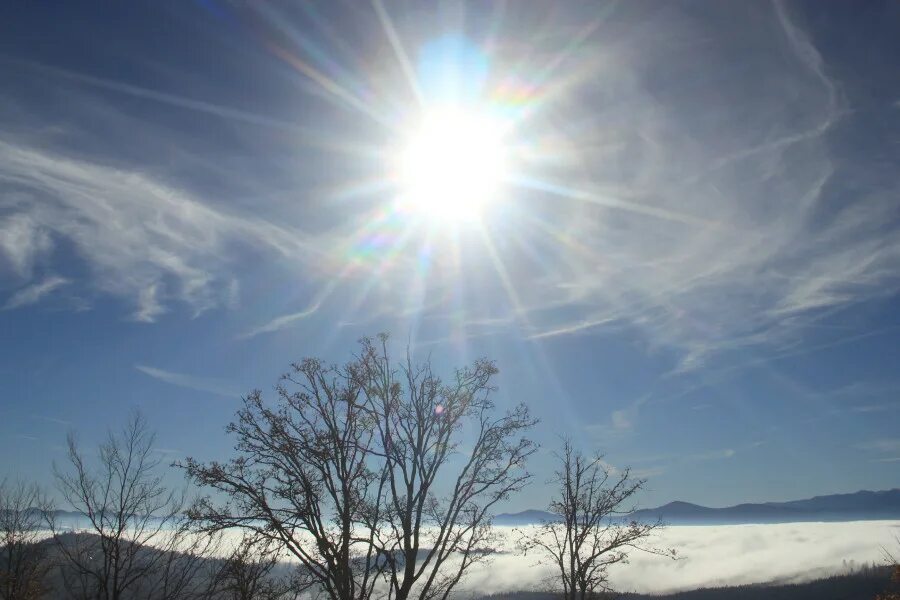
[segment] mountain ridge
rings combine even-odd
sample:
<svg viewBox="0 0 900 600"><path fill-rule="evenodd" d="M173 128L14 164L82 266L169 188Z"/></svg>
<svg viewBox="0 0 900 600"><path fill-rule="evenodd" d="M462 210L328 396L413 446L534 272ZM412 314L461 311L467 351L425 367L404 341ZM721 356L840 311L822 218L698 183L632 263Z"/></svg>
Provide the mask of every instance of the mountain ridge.
<svg viewBox="0 0 900 600"><path fill-rule="evenodd" d="M719 508L715 508L678 500L653 508L637 510L622 518L641 521L662 520L670 524L750 524L825 521L900 519L900 488L879 491L863 490L851 493L822 495L804 499L779 502L745 503ZM503 513L496 516L494 522L499 525L524 525L556 520L557 516L545 511L530 509L514 513Z"/></svg>

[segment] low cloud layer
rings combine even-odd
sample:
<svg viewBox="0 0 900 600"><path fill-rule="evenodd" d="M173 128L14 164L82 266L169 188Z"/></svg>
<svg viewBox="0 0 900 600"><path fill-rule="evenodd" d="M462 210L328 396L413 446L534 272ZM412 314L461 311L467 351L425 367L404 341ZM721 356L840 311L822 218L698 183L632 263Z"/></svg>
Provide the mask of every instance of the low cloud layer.
<svg viewBox="0 0 900 600"><path fill-rule="evenodd" d="M611 573L612 583L617 590L647 593L657 593L714 586L750 584L774 581L803 581L845 571L865 563L880 563L883 558L882 549L896 546L895 536L900 535L900 521L869 521L861 522L709 526L670 526L654 540L656 546L677 548L681 559L674 561L633 551L629 564L617 566ZM498 556L490 566L480 568L469 575L464 584L467 590L488 593L504 591L540 589L553 574L544 561L532 556L523 557L511 553Z"/></svg>
<svg viewBox="0 0 900 600"><path fill-rule="evenodd" d="M632 550L628 564L616 565L610 572L612 588L622 592L660 593L709 587L775 582L784 583L801 582L847 572L865 565L884 563L884 549L895 550L900 530L900 521L860 521L856 522L766 524L709 526L669 526L650 541L651 546L677 549L679 557L676 561ZM556 589L556 574L548 560L536 554L524 556L514 547L519 535L515 529L498 526L497 554L487 563L473 565L456 590L462 594L476 597L501 592ZM219 550L224 556L241 538L241 532L228 531ZM174 452L166 449L156 449L160 453ZM296 562L289 556L285 556L287 562Z"/></svg>

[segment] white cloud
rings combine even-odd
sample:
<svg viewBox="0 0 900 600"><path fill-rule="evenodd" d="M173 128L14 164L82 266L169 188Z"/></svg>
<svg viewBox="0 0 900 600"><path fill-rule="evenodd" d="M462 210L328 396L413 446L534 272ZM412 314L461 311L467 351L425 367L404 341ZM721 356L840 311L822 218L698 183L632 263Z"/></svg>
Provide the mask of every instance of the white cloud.
<svg viewBox="0 0 900 600"><path fill-rule="evenodd" d="M648 466L633 470L634 476L643 478L661 474L667 465L681 464L731 459L739 454L754 450L766 444L765 440L758 440L733 448L723 448L680 454L671 453L648 456L641 456L634 458L624 459L620 462L627 465L642 464Z"/></svg>
<svg viewBox="0 0 900 600"><path fill-rule="evenodd" d="M570 334L586 332L607 325L614 323L617 319L610 317L605 317L599 319L589 320L585 320L560 327L530 334L527 337L534 340L545 338L555 337Z"/></svg>
<svg viewBox="0 0 900 600"><path fill-rule="evenodd" d="M900 438L884 438L863 442L857 445L857 448L865 450L887 453L891 453L900 452Z"/></svg>
<svg viewBox="0 0 900 600"><path fill-rule="evenodd" d="M36 303L44 297L60 287L70 283L68 279L56 276L50 276L37 283L26 286L13 294L7 301L3 308L7 310L18 308Z"/></svg>
<svg viewBox="0 0 900 600"><path fill-rule="evenodd" d="M889 411L900 408L900 403L888 403L886 404L881 404L861 405L848 408L845 412L865 413Z"/></svg>
<svg viewBox="0 0 900 600"><path fill-rule="evenodd" d="M271 333L288 327L315 314L321 305L321 298L304 310L275 318L268 322L252 329L237 337L239 339L248 339L264 333Z"/></svg>
<svg viewBox="0 0 900 600"><path fill-rule="evenodd" d="M632 419L627 410L617 410L612 412L611 417L611 422L613 427L618 430L631 429L633 425Z"/></svg>
<svg viewBox="0 0 900 600"><path fill-rule="evenodd" d="M900 231L894 218L900 181L896 174L869 178L865 159L851 164L836 152L845 125L852 129L853 109L811 39L779 4L722 5L703 16L748 24L739 39L686 15L655 21L636 7L617 8L616 28L633 18L644 35L609 38L601 25L539 87L557 91L544 98L513 138L523 148L512 208L501 208L502 220L485 228L493 240L491 250L478 248L479 239L467 240L462 267L472 301L460 308L467 333L518 327L532 340L591 334L606 327L632 325L644 332L651 348L675 348L681 357L681 370L697 369L715 354L746 348L787 349L828 311L892 294L900 288ZM431 256L430 282L422 294L410 294L405 282L416 281L418 265L386 258L379 279L392 281L386 303L402 311L407 305L442 295L458 300L447 283L451 250ZM574 25L561 14L543 26L549 44L570 34ZM502 52L505 32L501 27L495 63L522 64L522 57ZM863 183L851 192L839 191L848 179ZM514 316L509 324L490 320L499 314ZM555 57L537 47L538 60ZM619 414L619 426L630 422L627 414ZM433 312L450 310L445 303Z"/></svg>
<svg viewBox="0 0 900 600"><path fill-rule="evenodd" d="M651 540L653 546L677 549L681 560L674 561L633 551L627 564L616 565L610 572L612 585L618 592L661 593L715 586L762 583L778 580L782 582L799 582L845 572L853 565L860 566L865 563L882 563L882 548L893 546L900 531L900 521L862 521L858 522L704 526L669 526ZM512 528L496 527L498 552L489 563L476 565L468 571L457 590L461 594L473 593L478 596L504 592L546 589L555 583L555 574L550 561L542 560L538 554L521 555L514 546L519 534ZM226 543L237 543L239 533L226 534Z"/></svg>
<svg viewBox="0 0 900 600"><path fill-rule="evenodd" d="M701 461L725 459L732 458L736 453L735 449L729 448L717 450L692 454L685 457L685 460L692 461Z"/></svg>
<svg viewBox="0 0 900 600"><path fill-rule="evenodd" d="M74 424L71 421L54 417L49 417L49 416L33 414L31 417L37 419L49 422L68 427L70 427Z"/></svg>
<svg viewBox="0 0 900 600"><path fill-rule="evenodd" d="M305 245L301 235L254 217L231 214L211 207L187 192L161 183L142 173L84 161L9 142L0 142L0 178L6 185L0 196L0 206L8 213L0 225L0 253L21 277L29 279L32 265L38 260L50 260L53 236L66 240L89 268L91 276L86 286L96 291L121 297L133 305L133 319L150 322L156 319L173 302L184 302L196 313L234 302L235 285L229 262L233 245L243 242L303 260L313 260L318 251Z"/></svg>
<svg viewBox="0 0 900 600"><path fill-rule="evenodd" d="M883 548L893 547L900 532L900 521L859 521L851 522L766 524L707 526L669 526L649 541L655 546L676 549L681 559L674 561L633 551L627 564L617 565L610 570L612 586L619 591L645 593L661 593L715 586L755 584L774 581L799 582L845 572L852 566L883 562ZM546 589L555 582L552 564L535 554L523 556L515 549L516 530L506 527L496 527L498 552L489 563L475 565L463 579L457 591L481 596L500 592ZM230 532L225 535L222 551L240 540L240 532ZM162 453L177 451L159 448Z"/></svg>
<svg viewBox="0 0 900 600"><path fill-rule="evenodd" d="M0 254L16 274L23 277L30 276L34 262L50 251L53 246L48 231L44 229L27 214L13 214L0 219ZM17 196L13 195L13 202L17 201Z"/></svg>
<svg viewBox="0 0 900 600"><path fill-rule="evenodd" d="M631 470L631 475L636 478L641 479L646 479L657 476L661 475L665 473L665 469L661 467L650 467L646 468L639 468Z"/></svg>
<svg viewBox="0 0 900 600"><path fill-rule="evenodd" d="M144 365L135 365L136 369L154 378L167 383L178 386L228 397L232 398L236 398L240 396L240 392L236 391L235 387L226 381L178 373Z"/></svg>
<svg viewBox="0 0 900 600"><path fill-rule="evenodd" d="M0 177L8 186L1 196L0 253L11 270L28 280L35 263L48 260L62 237L90 267L92 289L127 299L136 320L153 321L180 302L197 312L235 303L234 242L250 242L296 259L299 276L307 284L324 256L331 276L347 281L348 296L365 310L363 318L407 316L424 306L423 319L453 313L447 323L465 338L505 329L548 344L562 336L587 335L612 327L634 326L644 332L650 351L660 347L677 349L683 371L701 366L714 354L751 347L786 347L828 311L897 292L900 281L900 232L893 218L898 176L867 177L875 162L849 163L836 152L838 123L852 125L854 110L809 36L781 5L728 3L703 12L703 18L747 24L739 37L676 10L665 20L633 4L617 7L617 19L586 26L580 10L559 11L532 24L546 33L525 57L516 41L525 22L508 31L500 22L491 58L498 73L516 72L512 86L535 92L520 128L512 132L521 178L500 218L484 227L492 247L480 246L479 231L460 234L462 253L441 246L440 235L398 229L396 219L377 219L380 208L349 210L313 236L226 211L146 174L7 142L0 145ZM285 124L202 101L33 65L44 75L248 124L281 127ZM288 327L316 313L316 302L273 319L241 334L246 338ZM237 170L225 175L271 194L263 175ZM310 136L344 148L358 145L355 139L332 139L309 128ZM628 23L640 24L640 36L606 35ZM636 415L619 413L612 427L628 430ZM862 183L842 196L830 191L847 180ZM868 140L881 141L889 134L871 130ZM140 121L121 118L117 131ZM393 85L389 76L370 78ZM109 107L90 107L93 116Z"/></svg>
<svg viewBox="0 0 900 600"><path fill-rule="evenodd" d="M900 533L900 521L868 521L862 522L710 526L670 526L654 539L654 546L676 548L681 558L677 562L632 551L629 564L617 566L611 570L612 582L616 590L646 593L657 593L716 586L760 583L774 580L801 581L847 571L847 564L879 563L882 559L882 548L895 544L894 536ZM537 556L520 556L512 553L498 556L490 565L478 568L466 578L463 589L485 593L541 588L553 573L545 561L540 561ZM513 535L506 530L507 540L511 540Z"/></svg>
<svg viewBox="0 0 900 600"><path fill-rule="evenodd" d="M598 437L627 434L633 430L641 409L650 399L650 395L643 395L624 407L612 411L610 415L608 423L597 423L589 425L585 428L588 432Z"/></svg>

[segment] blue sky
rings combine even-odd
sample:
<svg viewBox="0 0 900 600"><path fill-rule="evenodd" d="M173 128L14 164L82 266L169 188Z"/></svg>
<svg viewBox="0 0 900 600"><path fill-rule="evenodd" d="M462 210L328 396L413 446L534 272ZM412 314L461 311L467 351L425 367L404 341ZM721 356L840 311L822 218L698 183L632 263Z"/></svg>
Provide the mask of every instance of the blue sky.
<svg viewBox="0 0 900 600"><path fill-rule="evenodd" d="M298 4L208 2L98 5L28 3L0 8L0 390L0 473L47 481L69 428L91 444L138 406L159 431L159 451L170 457L222 458L231 448L222 431L246 390L269 389L291 361L310 354L343 361L360 336L386 330L445 368L488 355L500 365L498 404L527 403L542 421L534 436L549 449L560 432L649 478L647 504L679 499L714 505L893 487L900 483L900 168L900 48L897 3L769 3L443 4L440 10L391 2ZM477 223L443 223L391 211L397 192L386 166L419 107L448 96L502 115L514 164L502 196ZM544 450L535 460L536 485L510 508L541 505L550 461Z"/></svg>

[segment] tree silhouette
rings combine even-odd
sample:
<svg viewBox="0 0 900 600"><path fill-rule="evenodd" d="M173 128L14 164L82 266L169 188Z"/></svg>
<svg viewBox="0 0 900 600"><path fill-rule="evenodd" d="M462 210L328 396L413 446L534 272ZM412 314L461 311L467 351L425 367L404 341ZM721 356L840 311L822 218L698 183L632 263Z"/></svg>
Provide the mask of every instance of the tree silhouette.
<svg viewBox="0 0 900 600"><path fill-rule="evenodd" d="M292 589L303 588L288 578L275 576L274 572L278 564L278 555L275 550L276 544L270 539L262 540L250 535L245 535L214 574L210 583L208 597L227 600L286 600L290 598L296 598L298 594L291 594Z"/></svg>
<svg viewBox="0 0 900 600"><path fill-rule="evenodd" d="M586 456L574 448L570 441L565 439L561 453L556 454L559 464L553 480L558 493L550 502L549 511L556 517L541 524L535 530L524 532L521 539L521 545L525 552L536 551L553 562L562 586L565 600L585 600L610 591L608 583L608 568L617 563L626 562L630 551L637 550L674 558L675 550L655 548L647 544L647 538L661 526L661 522L647 523L622 520L636 508L628 504L644 484L644 480L632 478L629 469L616 473L604 463L601 456Z"/></svg>
<svg viewBox="0 0 900 600"><path fill-rule="evenodd" d="M189 523L183 514L183 497L163 484L160 472L161 458L154 450L155 436L140 413L135 413L119 433L109 432L106 441L99 446L97 461L89 461L78 447L74 434L68 436L68 469L54 468L58 489L63 499L89 523L88 532L65 533L51 515L48 522L62 563L61 571L67 594L78 599L119 600L123 598L145 598L155 600L174 600L199 595L197 575L215 543L215 536L190 536Z"/></svg>
<svg viewBox="0 0 900 600"><path fill-rule="evenodd" d="M47 590L45 584L47 572L52 568L46 545L40 544L42 526L46 515L50 510L50 505L46 496L37 485L20 482L13 483L3 480L0 484L0 600L35 600L43 596Z"/></svg>
<svg viewBox="0 0 900 600"><path fill-rule="evenodd" d="M415 364L409 355L399 366L389 358L386 334L362 341L359 354L343 366L329 366L313 358L294 364L277 388L277 404L267 407L260 392L251 392L228 431L236 437L237 457L226 463L202 464L190 458L183 465L192 480L229 498L224 505L206 497L191 508L190 515L210 531L238 527L275 542L301 562L304 579L335 600L366 600L374 595L378 581L385 582L378 593L396 600L446 598L472 564L490 557L490 514L495 504L521 488L530 477L523 464L536 447L522 435L535 423L523 405L499 416L491 397L496 366L486 359L459 370L446 383L432 371L431 363Z"/></svg>
<svg viewBox="0 0 900 600"><path fill-rule="evenodd" d="M892 550L884 549L885 561L888 565L892 567L891 584L891 588L884 593L879 595L876 600L900 600L900 551L896 555ZM897 546L900 548L900 537L896 537Z"/></svg>

